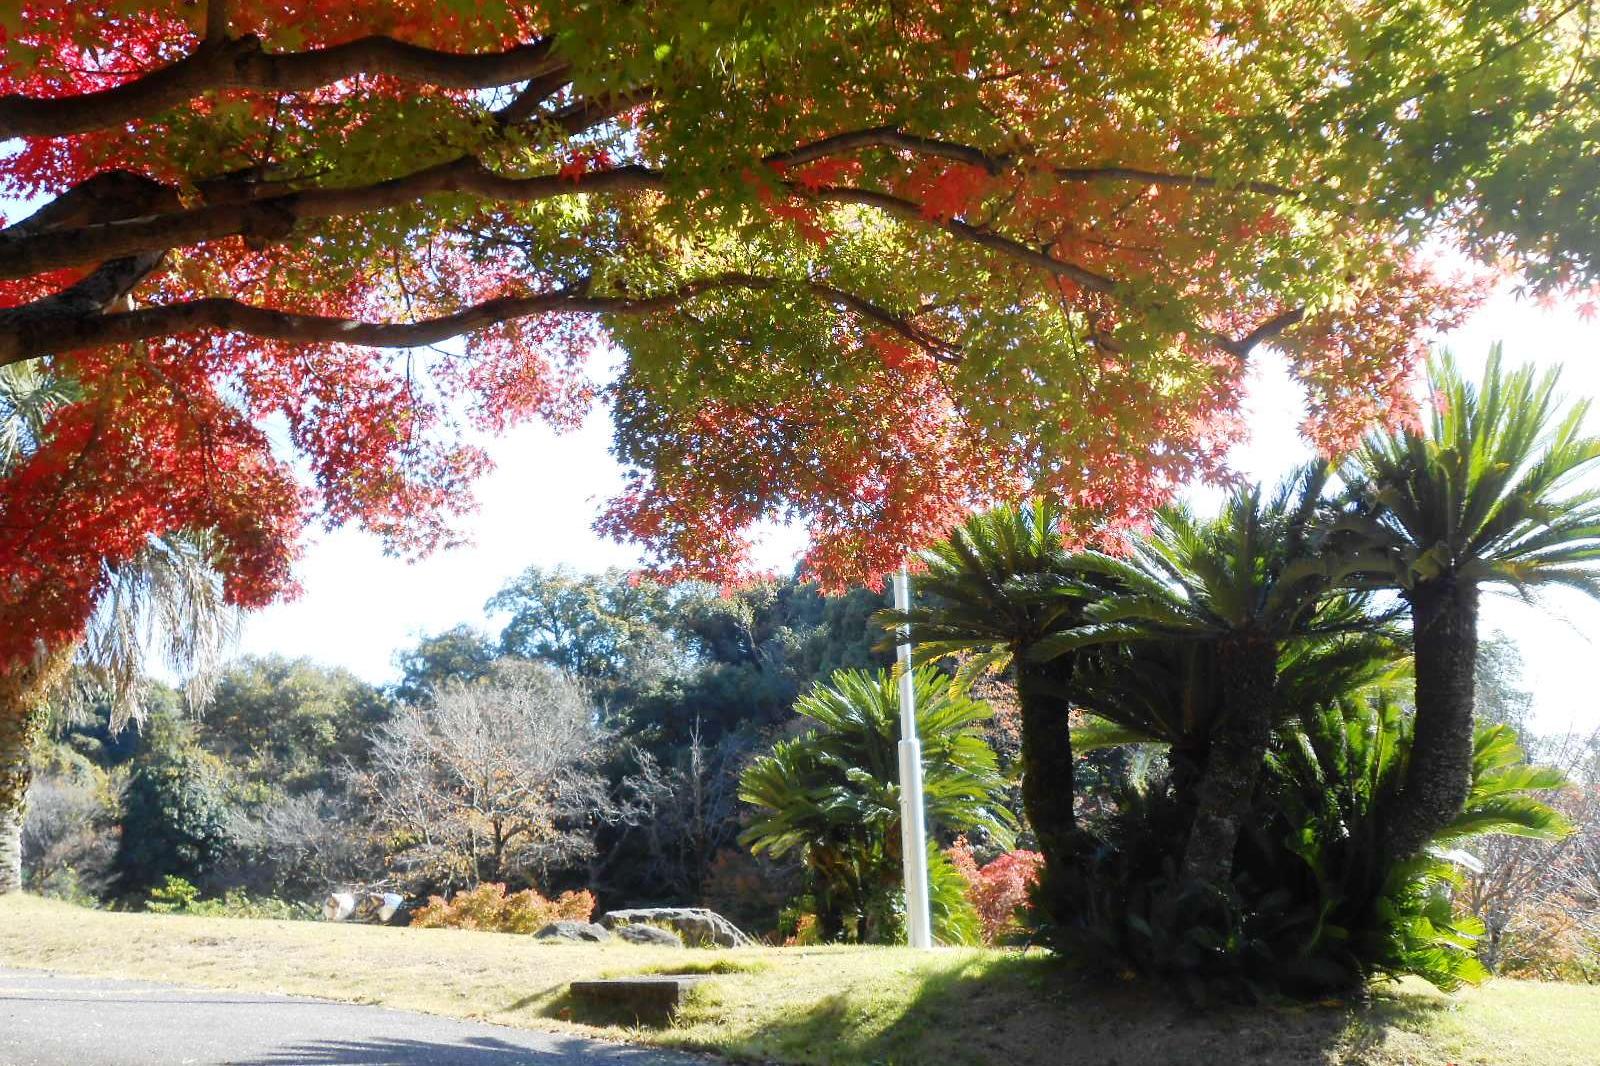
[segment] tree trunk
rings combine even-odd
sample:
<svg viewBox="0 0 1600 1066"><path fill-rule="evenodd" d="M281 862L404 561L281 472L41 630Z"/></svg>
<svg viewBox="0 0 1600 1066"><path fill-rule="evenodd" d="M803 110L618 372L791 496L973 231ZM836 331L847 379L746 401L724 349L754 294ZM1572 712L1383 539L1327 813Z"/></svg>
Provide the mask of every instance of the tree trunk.
<svg viewBox="0 0 1600 1066"><path fill-rule="evenodd" d="M819 888L816 894L818 930L818 939L824 943L835 943L843 940L845 925L843 909L839 901L824 889Z"/></svg>
<svg viewBox="0 0 1600 1066"><path fill-rule="evenodd" d="M1047 667L1027 662L1017 655L1017 689L1021 728L1022 801L1026 818L1035 835L1044 863L1035 895L1046 919L1057 924L1068 922L1075 910L1072 889L1080 841L1075 818L1075 773L1069 721L1069 703L1057 685L1059 681Z"/></svg>
<svg viewBox="0 0 1600 1066"><path fill-rule="evenodd" d="M1182 863L1182 880L1224 887L1230 883L1236 846L1243 823L1250 815L1252 800L1271 736L1276 685L1277 649L1272 641L1243 637L1222 643L1218 653L1225 714L1216 725L1203 772L1196 791L1196 809Z"/></svg>
<svg viewBox="0 0 1600 1066"><path fill-rule="evenodd" d="M38 656L33 662L0 664L0 896L21 889L21 837L28 788L31 782L31 758L33 747L44 724L44 697L69 664L76 648L68 646Z"/></svg>
<svg viewBox="0 0 1600 1066"><path fill-rule="evenodd" d="M1477 649L1478 588L1450 578L1417 586L1410 595L1414 637L1416 716L1406 777L1389 830L1388 841L1392 857L1405 858L1420 852L1434 835L1459 815L1470 792L1474 741L1475 662Z"/></svg>
<svg viewBox="0 0 1600 1066"><path fill-rule="evenodd" d="M32 774L30 760L33 744L43 718L37 705L0 704L0 895L20 891L22 886L21 835L25 815L27 794Z"/></svg>

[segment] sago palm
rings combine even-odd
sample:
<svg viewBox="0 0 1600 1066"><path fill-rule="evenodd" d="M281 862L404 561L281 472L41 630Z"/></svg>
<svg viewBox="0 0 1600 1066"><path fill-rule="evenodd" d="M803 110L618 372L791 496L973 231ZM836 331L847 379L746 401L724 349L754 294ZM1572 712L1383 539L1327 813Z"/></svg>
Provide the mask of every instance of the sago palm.
<svg viewBox="0 0 1600 1066"><path fill-rule="evenodd" d="M1432 833L1419 853L1397 860L1386 843L1397 807L1403 802L1407 763L1415 755L1413 719L1401 710L1397 685L1375 685L1365 693L1306 708L1283 730L1269 763L1268 810L1260 835L1265 853L1284 846L1301 860L1306 883L1291 894L1311 902L1316 921L1304 924L1301 941L1288 954L1300 977L1330 987L1357 987L1372 976L1416 974L1447 990L1488 976L1475 955L1481 923L1456 913L1449 894L1437 890L1458 880L1455 848L1474 837L1497 833L1552 840L1571 828L1540 796L1564 783L1558 770L1526 764L1513 731L1504 725L1476 729L1471 750L1466 803L1451 819Z"/></svg>
<svg viewBox="0 0 1600 1066"><path fill-rule="evenodd" d="M795 710L817 726L810 733L778 743L769 754L753 760L741 776L739 797L757 809L741 841L754 850L778 857L798 852L812 875L824 936L837 938L848 915L860 940L881 939L881 917L899 882L901 869L900 788L898 777L898 684L893 672L841 670L797 701ZM1003 847L1010 847L1016 826L1001 800L1006 783L981 728L993 712L932 668L917 668L913 681L925 768L924 795L930 832L985 832Z"/></svg>
<svg viewBox="0 0 1600 1066"><path fill-rule="evenodd" d="M0 895L21 886L20 837L31 773L31 750L45 724L46 701L67 669L76 661L95 698L111 699L113 725L120 726L138 711L137 694L150 651L173 669L190 677L190 702L202 703L238 617L224 601L220 580L211 565L211 540L202 533L181 533L154 539L127 564L103 567L101 592L83 639L74 647L41 650L34 662L14 665L0 674ZM71 383L53 377L33 363L0 367L0 476L4 476L38 444L52 411L75 395Z"/></svg>
<svg viewBox="0 0 1600 1066"><path fill-rule="evenodd" d="M1301 644L1328 643L1371 628L1375 622L1357 599L1329 594L1340 564L1316 544L1328 471L1313 464L1285 481L1269 499L1259 486L1234 493L1218 518L1206 520L1177 505L1157 512L1151 534L1134 542L1126 558L1083 552L1071 561L1076 570L1109 582L1112 589L1083 609L1083 624L1040 640L1029 653L1039 659L1090 649L1145 644L1163 645L1165 655L1183 660L1182 644L1194 645L1185 690L1204 684L1221 706L1203 702L1204 694L1191 694L1168 714L1183 708L1174 742L1206 750L1195 793L1193 821L1180 868L1185 880L1221 886L1230 880L1233 855L1280 708L1279 665L1286 649ZM1214 671L1208 679L1192 676L1206 669Z"/></svg>
<svg viewBox="0 0 1600 1066"><path fill-rule="evenodd" d="M1101 645L1079 655L1072 681L1072 702L1085 712L1086 723L1073 731L1073 747L1078 754L1126 744L1147 744L1165 747L1174 791L1191 790L1204 766L1213 728L1225 711L1217 675L1214 649L1194 640L1171 641L1147 640ZM1278 657L1275 707L1280 722L1300 709L1357 692L1375 684L1410 676L1409 639L1387 616L1367 615L1365 604L1333 595L1322 609L1327 616L1354 609L1362 610L1350 632L1333 631L1282 646Z"/></svg>
<svg viewBox="0 0 1600 1066"><path fill-rule="evenodd" d="M1447 354L1430 365L1433 402L1425 427L1373 434L1344 468L1351 502L1339 528L1359 546L1366 582L1396 588L1410 607L1416 660L1414 749L1388 838L1397 856L1411 855L1460 812L1469 792L1473 753L1474 674L1481 588L1499 587L1528 597L1542 587L1563 586L1600 596L1600 488L1579 483L1600 468L1600 439L1586 434L1587 401L1564 407L1558 393L1559 372L1536 373L1531 366L1507 370L1498 347L1491 350L1481 385L1468 383Z"/></svg>

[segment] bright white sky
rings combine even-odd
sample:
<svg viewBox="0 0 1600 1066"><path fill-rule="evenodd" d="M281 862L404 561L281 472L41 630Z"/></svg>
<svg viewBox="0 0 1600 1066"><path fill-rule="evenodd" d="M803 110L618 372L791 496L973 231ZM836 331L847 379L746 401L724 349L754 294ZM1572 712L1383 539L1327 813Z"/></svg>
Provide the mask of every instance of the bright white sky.
<svg viewBox="0 0 1600 1066"><path fill-rule="evenodd" d="M472 544L410 564L384 556L376 539L351 529L321 536L310 545L298 571L305 593L297 600L262 611L248 619L239 646L243 653L281 653L344 666L375 683L394 679L393 653L419 638L463 622L486 628L483 604L505 581L529 565L566 565L585 571L637 564L635 552L596 536L590 526L601 505L621 486L621 470L608 453L609 422L600 410L579 431L559 436L542 427L526 427L489 444L498 468L479 487L481 510L463 524ZM1553 598L1543 611L1497 595L1485 601L1488 626L1509 633L1521 648L1540 730L1550 732L1600 729L1592 659L1600 653L1600 607L1575 594ZM1600 397L1600 326L1561 309L1541 308L1505 293L1447 340L1467 371L1475 375L1492 340L1503 340L1509 361L1564 366L1568 394ZM1270 353L1259 353L1247 403L1253 438L1236 453L1235 466L1254 479L1273 479L1310 454L1297 432L1301 399ZM780 568L792 563L802 538L793 530L778 530L768 539L763 560Z"/></svg>

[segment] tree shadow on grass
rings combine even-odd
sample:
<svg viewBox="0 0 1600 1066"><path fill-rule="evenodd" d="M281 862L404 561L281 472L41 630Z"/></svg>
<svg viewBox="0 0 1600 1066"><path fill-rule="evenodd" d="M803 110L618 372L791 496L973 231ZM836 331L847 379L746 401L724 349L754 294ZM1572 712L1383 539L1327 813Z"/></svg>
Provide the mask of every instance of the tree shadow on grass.
<svg viewBox="0 0 1600 1066"><path fill-rule="evenodd" d="M566 989L549 998L544 995L529 997L511 1006L511 1010L535 1006L541 1016L564 1022L574 1022L593 1027L626 1029L641 1028L665 1028L671 1024L670 1017L657 1010L646 1010L642 1013L629 1005L616 1001L581 998Z"/></svg>
<svg viewBox="0 0 1600 1066"><path fill-rule="evenodd" d="M693 1062L689 1057L644 1048L607 1045L575 1039L551 1038L545 1048L534 1048L487 1036L472 1036L451 1042L397 1038L305 1041L286 1045L256 1059L233 1060L233 1066L439 1066L652 1066Z"/></svg>
<svg viewBox="0 0 1600 1066"><path fill-rule="evenodd" d="M858 988L836 992L763 1028L740 1048L743 1053L842 1066L905 1066L909 1064L1029 1066L1062 1063L1084 1066L1302 1066L1358 1064L1383 1043L1392 1025L1412 1030L1425 1028L1429 1017L1449 1007L1448 999L1378 997L1373 1003L1195 1009L1156 987L1091 975L1046 957L1015 956L1002 960L977 960L927 974L914 996L896 1013L895 1005L867 1004L870 990Z"/></svg>

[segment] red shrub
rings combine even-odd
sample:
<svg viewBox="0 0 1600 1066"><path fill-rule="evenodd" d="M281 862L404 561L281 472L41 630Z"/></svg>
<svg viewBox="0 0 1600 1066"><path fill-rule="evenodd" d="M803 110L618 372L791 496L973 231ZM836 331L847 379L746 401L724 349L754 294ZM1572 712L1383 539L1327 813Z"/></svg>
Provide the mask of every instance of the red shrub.
<svg viewBox="0 0 1600 1066"><path fill-rule="evenodd" d="M1033 851L1018 850L1003 854L980 868L963 836L945 853L968 882L967 896L980 915L985 943L992 944L1020 926L1016 912L1028 905L1030 888L1037 879L1043 863L1042 855Z"/></svg>

